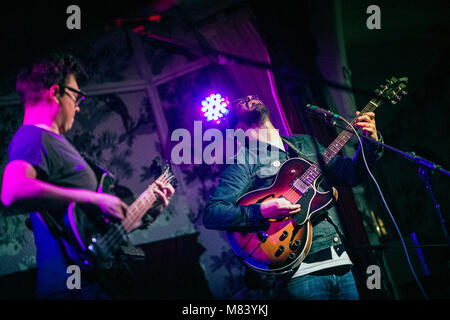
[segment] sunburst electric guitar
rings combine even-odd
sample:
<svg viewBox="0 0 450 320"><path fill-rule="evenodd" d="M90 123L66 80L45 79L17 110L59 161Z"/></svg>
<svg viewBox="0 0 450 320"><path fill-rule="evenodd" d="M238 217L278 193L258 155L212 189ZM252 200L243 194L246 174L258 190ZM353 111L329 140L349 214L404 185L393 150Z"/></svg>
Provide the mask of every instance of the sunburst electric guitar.
<svg viewBox="0 0 450 320"><path fill-rule="evenodd" d="M335 189L324 192L319 191L319 184L323 175L318 161L313 163L301 158L290 158L280 168L271 187L249 192L238 199L237 205L247 205L266 202L271 199L283 197L292 203L301 205L301 211L283 220L269 220L268 227L263 230L244 232L228 232L227 235L230 246L244 264L257 271L269 274L282 274L290 271L300 265L307 255L311 247L313 229L310 218L329 208L333 202L333 196L338 194ZM406 92L407 77L398 79L394 77L375 91L377 97L372 99L360 113L372 112L386 101L396 104ZM326 166L331 161L353 135L348 125L323 153L322 156ZM356 117L351 124L356 123Z"/></svg>

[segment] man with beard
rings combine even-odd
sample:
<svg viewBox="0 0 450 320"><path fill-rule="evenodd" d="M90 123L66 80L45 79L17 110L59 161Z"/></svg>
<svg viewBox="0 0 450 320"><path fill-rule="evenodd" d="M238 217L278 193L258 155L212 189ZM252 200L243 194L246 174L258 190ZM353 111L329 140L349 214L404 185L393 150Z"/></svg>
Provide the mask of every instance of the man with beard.
<svg viewBox="0 0 450 320"><path fill-rule="evenodd" d="M317 159L315 138L307 135L296 135L289 137L282 137L271 122L268 109L257 96L248 96L234 102L228 116L230 128L244 130L249 140L257 140L257 148L254 142L239 151L234 159L246 159L229 165L224 171L205 209L203 221L206 228L229 231L238 231L265 229L268 219L281 219L292 215L300 211L300 205L283 198L278 198L248 205L237 205L237 200L244 194L254 190L268 187L272 184L281 165L290 158L301 156L314 163ZM357 300L359 296L351 269L352 263L344 247L342 229L337 213L334 207L313 221L313 236L311 248L306 258L297 269L292 270L286 288L290 299L303 299L326 300L330 299ZM325 172L326 180L320 187L328 191L331 186L355 186L362 182L366 172L359 149L353 158L337 156L329 163ZM354 126L361 127L365 134L375 140L380 140L375 123L375 113L369 112L361 115L357 112L358 118ZM363 144L368 165L372 166L382 153L374 144ZM326 149L322 146L318 145L321 153ZM260 152L263 148L269 152Z"/></svg>

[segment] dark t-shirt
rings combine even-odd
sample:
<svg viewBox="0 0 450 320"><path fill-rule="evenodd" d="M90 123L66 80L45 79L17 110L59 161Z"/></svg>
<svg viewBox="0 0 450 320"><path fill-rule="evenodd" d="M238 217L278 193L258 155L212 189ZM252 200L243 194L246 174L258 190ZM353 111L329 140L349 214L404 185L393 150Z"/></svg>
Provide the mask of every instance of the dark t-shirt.
<svg viewBox="0 0 450 320"><path fill-rule="evenodd" d="M16 160L22 160L28 162L37 170L37 179L62 187L81 189L96 190L98 183L94 172L73 146L67 141L63 135L59 135L32 125L24 125L18 129L10 143L8 149L9 162ZM67 268L71 263L66 258L57 239L53 235L37 213L30 213L37 250L36 258L38 270L36 293L39 298L43 298L60 294L68 291L66 281L71 274L67 274Z"/></svg>

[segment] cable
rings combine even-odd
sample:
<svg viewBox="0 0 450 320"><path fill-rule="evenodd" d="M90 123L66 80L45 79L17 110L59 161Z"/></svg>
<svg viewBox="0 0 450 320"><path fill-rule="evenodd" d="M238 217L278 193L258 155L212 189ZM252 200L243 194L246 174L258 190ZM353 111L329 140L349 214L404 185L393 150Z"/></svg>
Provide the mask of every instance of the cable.
<svg viewBox="0 0 450 320"><path fill-rule="evenodd" d="M405 243L403 237L394 217L391 212L386 202L383 194L367 163L364 151L363 142L358 133L355 129L352 124L349 123L346 119L339 115L338 116L339 118L348 124L355 134L357 136L361 149L363 160L367 170L371 178L375 184L378 191L380 195L384 205L386 208L398 234L408 262L410 270L415 280L418 285L421 292L425 299L425 300L429 300L429 298L425 292L415 272L409 257Z"/></svg>

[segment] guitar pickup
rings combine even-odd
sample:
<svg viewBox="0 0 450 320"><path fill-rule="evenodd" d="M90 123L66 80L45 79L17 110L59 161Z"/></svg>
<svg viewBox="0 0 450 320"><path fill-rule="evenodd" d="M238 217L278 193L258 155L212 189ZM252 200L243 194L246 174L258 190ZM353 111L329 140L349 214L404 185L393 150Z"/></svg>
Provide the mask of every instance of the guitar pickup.
<svg viewBox="0 0 450 320"><path fill-rule="evenodd" d="M279 240L282 241L286 239L288 237L289 233L287 230L284 230L282 234L280 235Z"/></svg>
<svg viewBox="0 0 450 320"><path fill-rule="evenodd" d="M301 241L299 240L295 240L294 243L289 246L291 250L296 250L300 247L301 243Z"/></svg>
<svg viewBox="0 0 450 320"><path fill-rule="evenodd" d="M284 252L285 248L283 245L280 245L278 249L275 253L275 257L278 257Z"/></svg>

